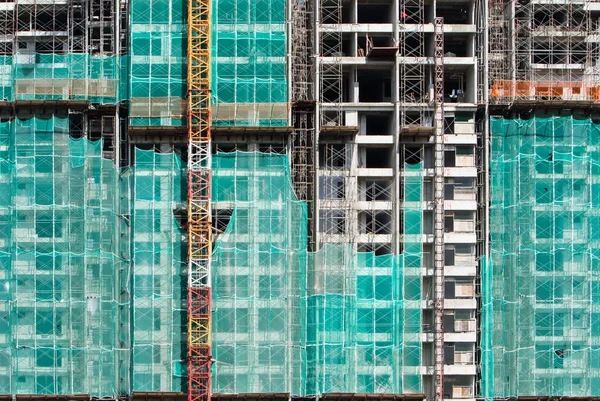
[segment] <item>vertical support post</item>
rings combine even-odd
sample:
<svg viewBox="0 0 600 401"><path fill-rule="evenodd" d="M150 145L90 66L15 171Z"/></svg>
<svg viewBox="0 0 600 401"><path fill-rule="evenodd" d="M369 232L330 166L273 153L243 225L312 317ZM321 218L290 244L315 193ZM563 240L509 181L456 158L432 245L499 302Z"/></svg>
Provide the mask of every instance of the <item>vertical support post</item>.
<svg viewBox="0 0 600 401"><path fill-rule="evenodd" d="M443 401L444 334L443 327L444 301L444 267L445 263L444 256L445 249L444 242L444 145L443 139L444 127L444 63L443 59L444 47L443 18L437 16L434 21L434 29L435 51L434 55L435 85L435 122L434 155L435 159L434 178L434 297L435 353L434 379L435 387L435 401Z"/></svg>
<svg viewBox="0 0 600 401"><path fill-rule="evenodd" d="M486 4L485 0L480 2L476 2L475 7L475 20L477 29L476 38L477 77L477 91L476 104L483 104L487 102L487 99L484 94L486 88L488 84L486 80L486 76L485 72L487 63L487 31Z"/></svg>
<svg viewBox="0 0 600 401"><path fill-rule="evenodd" d="M493 88L498 85L500 81L507 79L509 67L507 61L508 56L507 47L507 39L506 35L507 29L504 19L504 0L488 0L488 8L487 29L488 33L487 62L489 84ZM490 101L497 103L502 101L497 93L495 95L496 90L492 90Z"/></svg>
<svg viewBox="0 0 600 401"><path fill-rule="evenodd" d="M399 92L401 111L400 125L402 129L412 126L426 126L426 105L432 101L429 94L428 82L424 64L413 62L414 58L425 57L425 38L424 25L425 21L424 0L400 0L399 4L401 29L399 34L400 54L400 79ZM414 25L418 29L406 28L407 25ZM413 111L409 115L408 110Z"/></svg>
<svg viewBox="0 0 600 401"><path fill-rule="evenodd" d="M211 390L210 384L211 356L210 334L211 328L211 287L212 222L211 217L211 143L210 120L210 54L211 4L210 0L188 0L188 121L188 381L188 401L209 401Z"/></svg>
<svg viewBox="0 0 600 401"><path fill-rule="evenodd" d="M320 126L344 126L344 116L341 107L343 101L342 60L342 0L329 0L317 2L320 6L320 17L317 24L335 24L335 30L320 30L319 45L319 57L330 57L332 62L325 63L321 60L319 63L319 78L320 88L319 92L320 110ZM325 109L323 106L328 103Z"/></svg>
<svg viewBox="0 0 600 401"><path fill-rule="evenodd" d="M315 235L314 203L315 159L314 152L315 154L314 102L300 102L294 104L292 114L292 121L294 128L294 133L292 137L291 150L292 176L295 192L299 200L307 202L308 212L308 234L309 250L316 250Z"/></svg>
<svg viewBox="0 0 600 401"><path fill-rule="evenodd" d="M314 251L315 247L314 189L315 163L315 106L313 89L312 58L312 15L311 3L304 0L293 0L292 7L292 41L291 45L292 51L292 75L291 79L292 85L292 124L295 128L292 136L291 147L292 176L295 192L299 199L307 202L309 225L308 229L309 249Z"/></svg>

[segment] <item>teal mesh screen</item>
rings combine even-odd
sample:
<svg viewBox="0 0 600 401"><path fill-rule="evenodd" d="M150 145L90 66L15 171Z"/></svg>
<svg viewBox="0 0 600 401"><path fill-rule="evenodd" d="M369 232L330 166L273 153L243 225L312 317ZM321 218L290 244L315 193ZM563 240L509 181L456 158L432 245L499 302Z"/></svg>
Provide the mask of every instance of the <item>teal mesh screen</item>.
<svg viewBox="0 0 600 401"><path fill-rule="evenodd" d="M187 85L187 50L186 2L180 0L131 0L130 5L131 56L130 98L130 124L138 126L177 126L186 125L185 104Z"/></svg>
<svg viewBox="0 0 600 401"><path fill-rule="evenodd" d="M213 368L214 392L288 392L299 395L335 392L415 393L421 391L420 352L421 312L421 264L422 166L407 167L405 185L412 196L405 204L405 253L401 255L376 256L372 253L356 253L350 244L328 244L318 253L307 253L307 217L305 204L297 200L292 189L288 158L284 155L236 152L213 157L213 207L218 211L233 211L231 220L225 232L218 237L213 263L213 356L216 362Z"/></svg>
<svg viewBox="0 0 600 401"><path fill-rule="evenodd" d="M219 0L212 3L211 73L213 125L226 126L286 126L288 117L287 68L286 60L287 42L285 19L286 8L284 0L272 0L257 3L246 0ZM131 4L131 76L129 92L131 108L130 121L131 125L176 126L185 124L185 102L187 87L187 57L186 50L187 24L183 3L179 0L133 0Z"/></svg>
<svg viewBox="0 0 600 401"><path fill-rule="evenodd" d="M80 54L60 54L29 53L10 56L0 56L0 94L4 100L87 100L97 103L115 103L127 98L127 56L111 56Z"/></svg>
<svg viewBox="0 0 600 401"><path fill-rule="evenodd" d="M171 214L182 201L186 186L181 160L173 155L137 150L135 167L117 170L111 161L102 159L100 142L69 138L67 118L2 121L0 130L0 233L0 391L4 393L88 393L101 396L133 391L185 391L185 284L184 235ZM253 153L234 153L214 156L214 209L233 211L231 222L218 239L214 256L213 297L214 392L289 392L299 395L338 391L412 393L421 391L420 366L422 166L407 166L404 172L404 254L381 256L356 252L348 244L328 244L318 253L306 253L307 227L306 206L293 195L287 156Z"/></svg>
<svg viewBox="0 0 600 401"><path fill-rule="evenodd" d="M186 203L187 185L181 159L171 153L164 154L137 149L132 188L133 194L132 210L133 214L132 241L133 250L132 271L132 316L133 391L187 391L186 363L187 357L187 303L184 295L187 290L187 276L185 231L181 230L173 214L174 205Z"/></svg>
<svg viewBox="0 0 600 401"><path fill-rule="evenodd" d="M172 216L172 206L181 200L181 161L174 155L159 155L149 151L137 151L137 166L132 169L116 169L112 161L103 159L101 143L70 138L68 134L69 121L63 117L7 121L0 122L0 292L0 394L62 394L85 393L100 396L114 396L134 390L181 390L184 371L180 367L184 345L181 311L182 234ZM132 370L134 383L128 382Z"/></svg>
<svg viewBox="0 0 600 401"><path fill-rule="evenodd" d="M525 120L513 120L497 118L492 120L491 205L491 260L482 261L482 392L484 397L504 397L526 395L587 396L600 394L600 262L599 223L600 187L597 183L600 176L600 127L589 120L577 120L568 116Z"/></svg>
<svg viewBox="0 0 600 401"><path fill-rule="evenodd" d="M282 0L270 0L258 2L247 0L215 0L213 4L212 42L211 55L213 102L213 124L223 126L287 126L288 103L286 63L287 40L286 29L286 2Z"/></svg>

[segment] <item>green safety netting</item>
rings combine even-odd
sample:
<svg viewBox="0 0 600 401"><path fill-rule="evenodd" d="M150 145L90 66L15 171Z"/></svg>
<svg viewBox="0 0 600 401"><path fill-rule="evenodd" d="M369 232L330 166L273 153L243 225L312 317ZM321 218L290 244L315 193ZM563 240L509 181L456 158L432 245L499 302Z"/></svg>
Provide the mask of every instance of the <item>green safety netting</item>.
<svg viewBox="0 0 600 401"><path fill-rule="evenodd" d="M129 99L130 124L137 126L183 126L186 122L187 60L187 3L182 0L132 0L130 4L130 53L122 56L94 54L36 52L26 49L16 51L13 55L0 55L0 100L88 100L94 103L115 103ZM284 0L271 0L259 2L248 0L217 0L212 4L211 72L213 124L223 126L286 126L288 118L287 65L286 4Z"/></svg>
<svg viewBox="0 0 600 401"><path fill-rule="evenodd" d="M173 216L173 206L182 201L181 180L183 173L180 159L172 154L160 155L150 151L136 150L136 168L116 169L112 161L102 158L101 143L68 137L69 119L55 118L2 121L0 127L0 393L11 394L86 393L99 396L111 396L132 391L170 390L181 391L185 373L181 366L185 347L185 318L182 314L182 295L186 280L182 276L182 233Z"/></svg>
<svg viewBox="0 0 600 401"><path fill-rule="evenodd" d="M287 39L285 21L285 0L270 0L258 3L248 0L217 0L212 4L211 73L213 124L221 126L287 126L288 112L286 60ZM180 0L133 0L131 4L131 33L130 124L160 126L185 125L185 102L187 86L187 17L184 13L186 3Z"/></svg>
<svg viewBox="0 0 600 401"><path fill-rule="evenodd" d="M286 62L287 41L286 26L286 0L267 0L258 2L250 0L215 0L212 4L213 15L211 56L213 108L213 124L223 126L287 126L288 104Z"/></svg>
<svg viewBox="0 0 600 401"><path fill-rule="evenodd" d="M173 210L184 200L186 183L180 159L173 155L137 150L135 168L117 169L111 161L102 159L101 143L68 137L68 119L56 118L4 121L0 127L0 289L0 393L87 393L104 397L134 391L186 391L185 345L186 331L185 297L186 279L184 236L173 217ZM329 244L316 254L306 252L307 226L306 205L297 200L292 189L287 156L252 153L219 154L213 158L215 210L233 210L232 221L218 240L214 261L213 352L216 363L213 372L215 391L260 391L308 394L337 391L414 393L421 391L420 361L421 215L421 166L405 168L404 254L397 256L375 256L371 253L356 253L349 244Z"/></svg>
<svg viewBox="0 0 600 401"><path fill-rule="evenodd" d="M187 184L185 172L181 159L172 153L160 154L153 151L144 151L137 149L132 181L132 206L133 222L131 234L132 238L133 256L131 271L133 287L132 292L132 343L133 365L131 369L133 381L131 391L187 391L187 251L185 231L181 230L173 214L174 208L185 204L187 197Z"/></svg>
<svg viewBox="0 0 600 401"><path fill-rule="evenodd" d="M305 204L298 201L292 189L288 158L284 155L236 152L213 157L213 206L220 213L232 212L231 220L225 231L217 239L213 262L213 359L213 383L215 392L288 392L298 395L334 392L416 393L421 391L421 342L421 270L422 166L407 166L405 173L406 198L404 255L376 256L372 253L356 253L351 244L327 244L317 253L307 253L307 217Z"/></svg>
<svg viewBox="0 0 600 401"><path fill-rule="evenodd" d="M489 398L528 395L587 396L600 394L600 126L588 120L577 120L571 117L552 117L527 120L492 118L491 203L491 260L482 260L482 396Z"/></svg>
<svg viewBox="0 0 600 401"><path fill-rule="evenodd" d="M0 56L0 100L87 100L98 103L115 103L127 98L127 56L109 56L82 54L57 54L28 53L9 56Z"/></svg>
<svg viewBox="0 0 600 401"><path fill-rule="evenodd" d="M213 369L214 392L281 392L302 393L304 374L305 351L306 277L307 213L305 204L297 200L290 184L287 156L255 153L216 154L213 158L212 192L214 209L231 209L233 214L227 229L217 240L213 258L213 321L212 326L213 358L217 361Z"/></svg>
<svg viewBox="0 0 600 401"><path fill-rule="evenodd" d="M178 126L185 125L185 102L187 86L187 53L186 49L187 37L186 13L187 2L182 0L132 0L130 4L131 10L130 30L131 40L130 48L131 74L129 82L130 88L130 124L142 126Z"/></svg>

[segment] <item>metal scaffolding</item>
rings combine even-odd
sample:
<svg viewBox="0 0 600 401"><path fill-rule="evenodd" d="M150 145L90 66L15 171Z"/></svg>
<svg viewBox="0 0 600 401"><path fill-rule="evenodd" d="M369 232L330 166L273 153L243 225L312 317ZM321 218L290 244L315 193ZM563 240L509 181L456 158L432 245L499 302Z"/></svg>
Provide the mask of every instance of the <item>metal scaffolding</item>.
<svg viewBox="0 0 600 401"><path fill-rule="evenodd" d="M292 60L292 123L294 130L292 137L291 147L292 176L295 192L299 199L307 202L309 227L308 237L310 249L314 249L315 245L314 209L313 202L315 190L314 186L315 166L315 106L313 86L314 81L312 60L313 38L311 2L297 0L292 3L292 40L291 44Z"/></svg>
<svg viewBox="0 0 600 401"><path fill-rule="evenodd" d="M320 24L329 25L328 29L321 30L319 40L320 52L319 52L321 59L319 63L319 78L320 90L319 94L320 110L320 126L344 126L344 120L341 105L343 101L342 58L342 34L341 30L342 18L342 0L324 0L320 2ZM325 103L329 104L324 108Z"/></svg>
<svg viewBox="0 0 600 401"><path fill-rule="evenodd" d="M426 107L431 100L428 92L426 75L424 17L425 11L424 0L401 0L400 5L400 22L406 26L400 33L400 83L401 127L406 128L413 126L426 126Z"/></svg>
<svg viewBox="0 0 600 401"><path fill-rule="evenodd" d="M507 39L507 24L504 18L504 0L489 0L489 5L488 12L489 16L488 31L489 44L488 55L488 67L489 81L492 82L509 79L508 68Z"/></svg>
<svg viewBox="0 0 600 401"><path fill-rule="evenodd" d="M548 2L528 2L490 0L490 23L489 27L490 47L489 66L491 87L490 102L497 104L509 104L516 101L589 101L595 102L600 100L599 70L596 61L600 55L600 48L596 39L597 24L587 4L570 1Z"/></svg>
<svg viewBox="0 0 600 401"><path fill-rule="evenodd" d="M352 206L355 201L354 189L357 184L352 182L351 171L352 149L351 145L340 143L325 143L320 146L321 167L322 173L319 179L319 193L321 201L321 207L319 211L319 221L320 243L324 244L341 242L352 243L354 230L353 224L357 220L350 215L353 211Z"/></svg>
<svg viewBox="0 0 600 401"><path fill-rule="evenodd" d="M211 266L212 244L211 199L211 142L210 119L211 75L210 71L211 27L211 0L189 0L188 5L188 164L188 381L188 400L193 401L206 401L210 400L211 346L210 334L211 330Z"/></svg>

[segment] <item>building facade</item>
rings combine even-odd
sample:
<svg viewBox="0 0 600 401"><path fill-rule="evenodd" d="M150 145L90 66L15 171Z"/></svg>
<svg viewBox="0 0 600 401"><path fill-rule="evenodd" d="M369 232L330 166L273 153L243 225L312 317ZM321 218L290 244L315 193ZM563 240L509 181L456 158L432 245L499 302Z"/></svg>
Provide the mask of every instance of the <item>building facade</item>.
<svg viewBox="0 0 600 401"><path fill-rule="evenodd" d="M205 399L208 393L289 393L298 397L335 393L423 393L430 400L523 396L600 396L600 328L596 192L600 51L598 29L600 4L590 0L288 0L189 0L19 0L0 4L0 255L0 394L88 394L115 398L135 391L192 393L191 399Z"/></svg>

